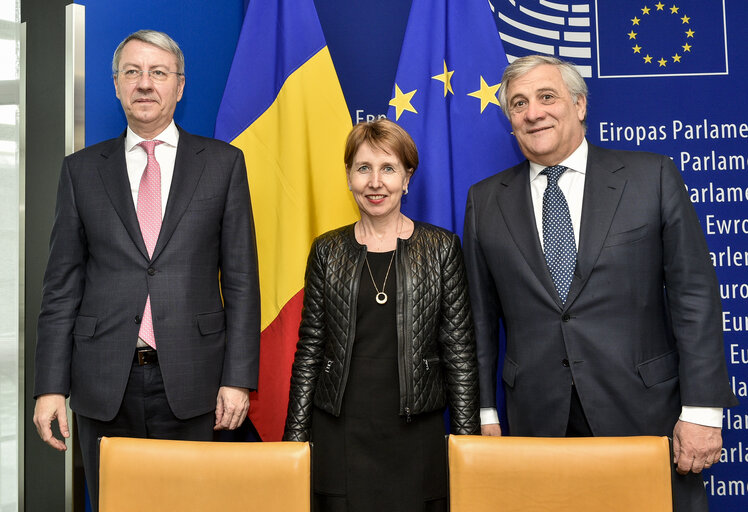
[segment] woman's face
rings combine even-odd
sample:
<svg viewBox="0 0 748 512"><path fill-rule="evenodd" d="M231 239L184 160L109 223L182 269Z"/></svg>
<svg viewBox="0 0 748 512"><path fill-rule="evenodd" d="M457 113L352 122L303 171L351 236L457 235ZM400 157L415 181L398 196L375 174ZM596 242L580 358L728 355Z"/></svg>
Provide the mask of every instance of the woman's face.
<svg viewBox="0 0 748 512"><path fill-rule="evenodd" d="M405 168L401 161L394 154L372 146L367 143L363 143L354 156L352 164L347 173L348 177L348 183L362 216L381 218L400 211L401 198L408 185L411 170Z"/></svg>

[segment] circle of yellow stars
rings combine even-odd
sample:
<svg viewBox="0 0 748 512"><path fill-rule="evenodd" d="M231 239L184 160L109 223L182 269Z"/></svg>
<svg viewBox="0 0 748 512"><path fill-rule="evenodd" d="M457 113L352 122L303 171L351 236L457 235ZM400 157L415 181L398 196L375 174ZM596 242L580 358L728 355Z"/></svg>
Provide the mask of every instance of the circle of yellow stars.
<svg viewBox="0 0 748 512"><path fill-rule="evenodd" d="M482 113L489 104L500 106L497 95L501 84L500 82L494 85L489 85L485 80L483 76L480 76L480 84L477 90L465 94L480 100L480 112ZM389 105L395 107L396 113L396 120L398 120L402 113L406 111L414 113L418 113L411 103L413 98L417 92L417 89L407 92L403 92L397 84L395 84L395 96L390 100ZM433 79L443 83L443 94L445 98L450 94L454 95L451 81L455 71L448 68L446 61L443 61L443 72L431 77Z"/></svg>
<svg viewBox="0 0 748 512"><path fill-rule="evenodd" d="M684 14L680 13L680 7L674 4L669 8L659 0L658 3L653 5L654 13L661 11L666 14L668 10L671 15L679 16L683 26L687 25L688 30L684 30L685 38L685 44L681 46L683 55L679 54L678 51L668 59L663 56L656 60L648 53L642 54L644 47L639 45L637 38L638 34L635 29L645 18L652 15L652 8L646 5L640 9L642 18L639 18L637 14L630 20L632 23L632 28L628 35L629 41L633 40L636 44L632 47L633 53L641 55L644 63L649 64L653 63L653 60L659 64L659 67L666 67L669 62L675 63L680 63L684 54L691 51L692 46L688 41L694 37L695 33L690 26L690 17Z"/></svg>

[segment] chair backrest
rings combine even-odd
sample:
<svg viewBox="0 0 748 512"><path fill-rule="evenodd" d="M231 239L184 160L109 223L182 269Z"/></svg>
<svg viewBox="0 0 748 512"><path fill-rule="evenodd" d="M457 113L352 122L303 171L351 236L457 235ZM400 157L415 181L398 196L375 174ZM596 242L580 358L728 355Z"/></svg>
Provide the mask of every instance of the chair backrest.
<svg viewBox="0 0 748 512"><path fill-rule="evenodd" d="M521 512L672 512L671 467L670 445L667 437L532 438L510 437L451 436L448 443L451 512L481 512L486 511Z"/></svg>
<svg viewBox="0 0 748 512"><path fill-rule="evenodd" d="M306 512L310 510L311 488L310 447L308 443L292 442L233 443L229 442L200 442L123 438L102 438L100 442L100 512L140 511L198 511L245 512L253 510L268 512Z"/></svg>

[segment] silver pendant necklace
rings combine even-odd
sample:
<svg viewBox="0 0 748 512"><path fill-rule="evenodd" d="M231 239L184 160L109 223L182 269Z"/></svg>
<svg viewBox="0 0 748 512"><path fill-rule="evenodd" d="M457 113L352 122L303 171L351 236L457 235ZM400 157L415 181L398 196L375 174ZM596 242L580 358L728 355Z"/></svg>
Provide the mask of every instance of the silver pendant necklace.
<svg viewBox="0 0 748 512"><path fill-rule="evenodd" d="M382 287L381 292L378 288L375 281L368 261L368 257L365 256L365 260L372 283L377 293L376 294L375 299L378 304L384 304L388 301L388 297L384 290L385 290L386 284L393 260L394 260L395 251L393 251L387 270Z"/></svg>
<svg viewBox="0 0 748 512"><path fill-rule="evenodd" d="M381 305L385 304L388 300L388 296L385 292L386 283L387 281L394 257L396 251L393 251L384 280L381 291L378 288L374 279L368 259L365 255L365 260L372 283L377 293L375 297L376 302ZM399 239L403 228L403 217L400 213L398 220L399 224L396 236L396 239ZM363 225L360 228L362 232L361 235L362 242L364 240Z"/></svg>

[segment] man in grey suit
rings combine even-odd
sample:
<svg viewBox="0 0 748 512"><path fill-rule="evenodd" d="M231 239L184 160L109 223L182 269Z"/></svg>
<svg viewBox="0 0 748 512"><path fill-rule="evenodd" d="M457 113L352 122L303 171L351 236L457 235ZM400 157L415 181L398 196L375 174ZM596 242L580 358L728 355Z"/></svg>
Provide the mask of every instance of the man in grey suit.
<svg viewBox="0 0 748 512"><path fill-rule="evenodd" d="M574 66L551 57L533 56L518 59L505 69L499 100L527 160L470 188L465 219L464 243L478 349L483 435L502 435L495 407L500 318L504 322L507 340L502 374L510 434L524 436L592 436L673 435L676 470L675 483L676 511L708 509L700 472L720 460L722 409L738 403L728 384L721 326L721 310L717 281L698 220L678 171L669 157L649 153L606 150L589 144L585 138L587 87Z"/></svg>
<svg viewBox="0 0 748 512"><path fill-rule="evenodd" d="M64 441L52 435L52 421L57 420L62 437L70 437L64 397L70 395L70 407L76 412L87 480L94 509L98 494L98 436L121 436L210 441L214 430L237 428L247 416L250 390L257 385L259 338L259 291L255 241L246 171L242 152L226 143L188 134L174 124L173 115L185 87L184 57L179 47L167 34L145 30L130 35L118 46L113 59L114 86L129 124L122 136L94 145L69 156L63 162L39 320L36 357L34 422L42 439L57 450L65 450ZM144 460L143 478L148 478L148 465Z"/></svg>

